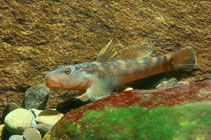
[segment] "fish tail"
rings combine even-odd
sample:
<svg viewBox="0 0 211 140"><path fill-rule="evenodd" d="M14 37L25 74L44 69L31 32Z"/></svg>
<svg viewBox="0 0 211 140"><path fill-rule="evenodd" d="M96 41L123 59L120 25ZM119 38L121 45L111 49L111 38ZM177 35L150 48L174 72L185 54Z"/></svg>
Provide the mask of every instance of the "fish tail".
<svg viewBox="0 0 211 140"><path fill-rule="evenodd" d="M186 47L175 52L167 56L167 59L169 56L170 60L171 66L173 69L173 70L177 70L180 69L188 71L194 68L196 65L197 64L195 52L193 48L189 46L187 47Z"/></svg>

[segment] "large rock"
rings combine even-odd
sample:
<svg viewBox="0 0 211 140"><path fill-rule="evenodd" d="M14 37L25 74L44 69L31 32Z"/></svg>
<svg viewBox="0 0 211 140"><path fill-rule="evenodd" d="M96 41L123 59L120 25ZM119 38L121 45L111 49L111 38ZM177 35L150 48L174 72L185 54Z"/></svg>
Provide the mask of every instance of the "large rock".
<svg viewBox="0 0 211 140"><path fill-rule="evenodd" d="M211 122L210 116L211 112L210 110L211 104L211 80L205 81L167 89L145 90L140 90L128 91L118 94L116 94L98 101L68 112L53 128L45 137L46 140L52 138L56 140L61 138L68 139L104 139L108 138L115 139L129 139L127 138L136 139L178 139L182 138L187 139L195 139L199 138L208 139L211 135L211 125L209 125ZM179 105L184 104L186 105Z"/></svg>
<svg viewBox="0 0 211 140"><path fill-rule="evenodd" d="M23 106L24 108L29 109L35 108L38 109L45 109L46 104L49 96L50 89L44 84L35 84L37 85L33 85L31 88L27 89L27 90L24 95Z"/></svg>
<svg viewBox="0 0 211 140"><path fill-rule="evenodd" d="M31 112L25 109L20 108L15 110L14 110L7 115L5 119L5 125L6 127L11 133L16 134L22 134L24 130L30 127L32 122L32 116Z"/></svg>
<svg viewBox="0 0 211 140"><path fill-rule="evenodd" d="M136 140L147 139L154 140L158 139L159 140L182 139L186 140L191 139L207 139L211 138L211 109L211 102L200 102L196 103L192 103L184 105L176 106L159 107L152 109L141 108L137 106L118 108L108 107L104 110L98 111L90 111L86 112L80 121L76 124L72 124L67 122L60 125L52 131L57 134L50 138L52 139L57 140L61 138L68 140L68 139L81 140L94 139L99 140L103 139L118 140L128 139L132 140Z"/></svg>

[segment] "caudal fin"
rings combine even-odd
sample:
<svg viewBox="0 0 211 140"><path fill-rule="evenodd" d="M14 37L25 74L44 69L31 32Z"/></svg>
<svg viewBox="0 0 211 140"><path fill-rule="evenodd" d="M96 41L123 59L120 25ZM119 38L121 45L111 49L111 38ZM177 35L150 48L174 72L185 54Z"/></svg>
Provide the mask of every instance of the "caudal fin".
<svg viewBox="0 0 211 140"><path fill-rule="evenodd" d="M194 49L192 47L188 46L189 47L186 47L175 52L169 55L171 55L171 64L173 68L173 70L183 69L184 70L189 70L193 69L196 65L196 58Z"/></svg>

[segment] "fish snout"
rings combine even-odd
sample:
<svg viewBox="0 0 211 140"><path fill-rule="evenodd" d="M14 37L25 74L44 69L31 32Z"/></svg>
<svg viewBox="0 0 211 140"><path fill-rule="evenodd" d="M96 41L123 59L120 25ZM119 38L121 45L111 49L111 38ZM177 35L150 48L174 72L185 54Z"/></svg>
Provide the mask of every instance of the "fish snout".
<svg viewBox="0 0 211 140"><path fill-rule="evenodd" d="M58 78L55 78L57 77L53 74L50 73L45 75L45 79L46 85L50 88L61 88L62 85L60 83Z"/></svg>
<svg viewBox="0 0 211 140"><path fill-rule="evenodd" d="M47 73L44 77L45 79L49 79L48 78L50 74L51 73Z"/></svg>

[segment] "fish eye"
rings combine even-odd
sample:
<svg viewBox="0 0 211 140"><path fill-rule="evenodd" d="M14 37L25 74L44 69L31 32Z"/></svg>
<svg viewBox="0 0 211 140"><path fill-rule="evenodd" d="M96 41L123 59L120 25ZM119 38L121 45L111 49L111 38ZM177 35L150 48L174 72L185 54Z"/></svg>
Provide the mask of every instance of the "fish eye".
<svg viewBox="0 0 211 140"><path fill-rule="evenodd" d="M70 74L71 73L71 69L70 68L66 68L65 71L66 74Z"/></svg>

